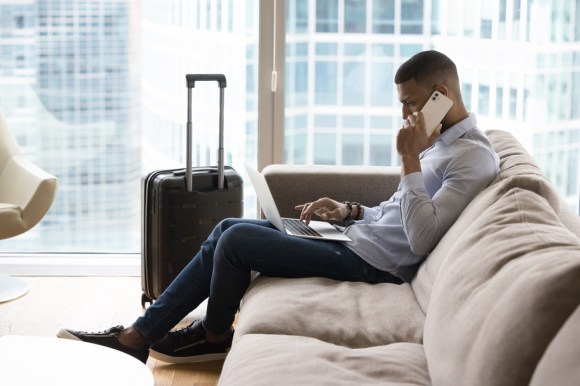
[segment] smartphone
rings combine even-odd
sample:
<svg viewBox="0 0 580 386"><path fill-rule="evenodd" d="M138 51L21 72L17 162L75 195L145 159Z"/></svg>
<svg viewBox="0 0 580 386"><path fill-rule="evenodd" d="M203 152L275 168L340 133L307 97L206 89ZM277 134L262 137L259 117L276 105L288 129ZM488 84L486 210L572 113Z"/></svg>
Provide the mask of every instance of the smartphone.
<svg viewBox="0 0 580 386"><path fill-rule="evenodd" d="M453 105L453 101L442 93L435 90L421 110L424 116L426 131L428 136L432 136L431 135L437 126L442 120Z"/></svg>

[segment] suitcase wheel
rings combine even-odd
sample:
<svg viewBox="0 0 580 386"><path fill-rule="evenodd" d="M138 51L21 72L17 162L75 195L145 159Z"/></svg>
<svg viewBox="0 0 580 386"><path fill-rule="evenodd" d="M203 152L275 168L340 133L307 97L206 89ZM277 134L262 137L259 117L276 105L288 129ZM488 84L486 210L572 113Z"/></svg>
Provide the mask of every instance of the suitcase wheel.
<svg viewBox="0 0 580 386"><path fill-rule="evenodd" d="M143 292L141 296L141 302L142 308L147 308L145 307L147 303L152 304L153 300L152 298L147 295L147 294Z"/></svg>

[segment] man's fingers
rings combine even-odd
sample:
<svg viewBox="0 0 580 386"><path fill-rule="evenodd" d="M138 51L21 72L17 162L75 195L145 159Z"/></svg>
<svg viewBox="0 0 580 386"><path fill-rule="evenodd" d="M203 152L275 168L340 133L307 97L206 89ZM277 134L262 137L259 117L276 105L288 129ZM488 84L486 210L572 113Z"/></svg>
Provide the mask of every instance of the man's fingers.
<svg viewBox="0 0 580 386"><path fill-rule="evenodd" d="M306 203L302 205L298 205L301 207L302 211L300 215L300 220L304 221L307 223L309 222L311 217L312 217L312 212L314 209L312 203Z"/></svg>
<svg viewBox="0 0 580 386"><path fill-rule="evenodd" d="M335 215L336 209L334 201L327 198L321 198L316 201L294 206L297 210L301 210L300 219L301 220L308 224L314 214L325 220L332 220Z"/></svg>

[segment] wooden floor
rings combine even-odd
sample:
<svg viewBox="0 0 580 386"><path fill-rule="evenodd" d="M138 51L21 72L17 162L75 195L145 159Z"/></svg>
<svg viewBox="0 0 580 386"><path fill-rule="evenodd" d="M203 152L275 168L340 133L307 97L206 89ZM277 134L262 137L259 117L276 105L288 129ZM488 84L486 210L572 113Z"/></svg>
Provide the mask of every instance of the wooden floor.
<svg viewBox="0 0 580 386"><path fill-rule="evenodd" d="M141 283L139 277L22 277L30 286L29 294L10 302L0 303L0 336L10 335L54 336L62 328L71 328L81 330L98 331L120 324L128 326L143 312L140 301L141 295ZM202 386L216 385L224 361L209 362L198 364L188 364L172 365L150 358L146 364L153 372L156 386ZM186 318L182 324L188 323L193 319L201 317L205 310L201 307Z"/></svg>

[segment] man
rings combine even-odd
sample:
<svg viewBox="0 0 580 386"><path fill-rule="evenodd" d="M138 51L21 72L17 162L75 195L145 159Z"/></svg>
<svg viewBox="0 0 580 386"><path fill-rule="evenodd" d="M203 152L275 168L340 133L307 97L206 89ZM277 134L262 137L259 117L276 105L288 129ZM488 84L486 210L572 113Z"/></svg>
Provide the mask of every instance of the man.
<svg viewBox="0 0 580 386"><path fill-rule="evenodd" d="M401 283L412 279L420 265L471 200L492 181L499 169L499 160L487 138L476 126L475 116L468 113L461 98L460 85L455 64L447 56L435 51L425 51L412 57L400 67L395 76L404 122L397 136L397 149L402 163L400 188L390 199L372 208L349 202L341 203L326 197L297 206L302 220L309 223L314 213L326 220L345 220L344 232L353 240L345 243L297 238L280 233L267 220L227 219L218 224L200 250L161 296L128 328L117 326L103 332L91 333L64 329L57 333L59 337L86 341L118 349L145 362L149 356L171 363L197 362L224 358L232 342L234 318L242 298L249 285L251 270L278 277L322 277L346 281L362 281L370 283ZM435 89L452 99L454 104L432 135L427 136L421 109ZM207 314L203 319L177 331L169 331L207 297L208 301Z"/></svg>

